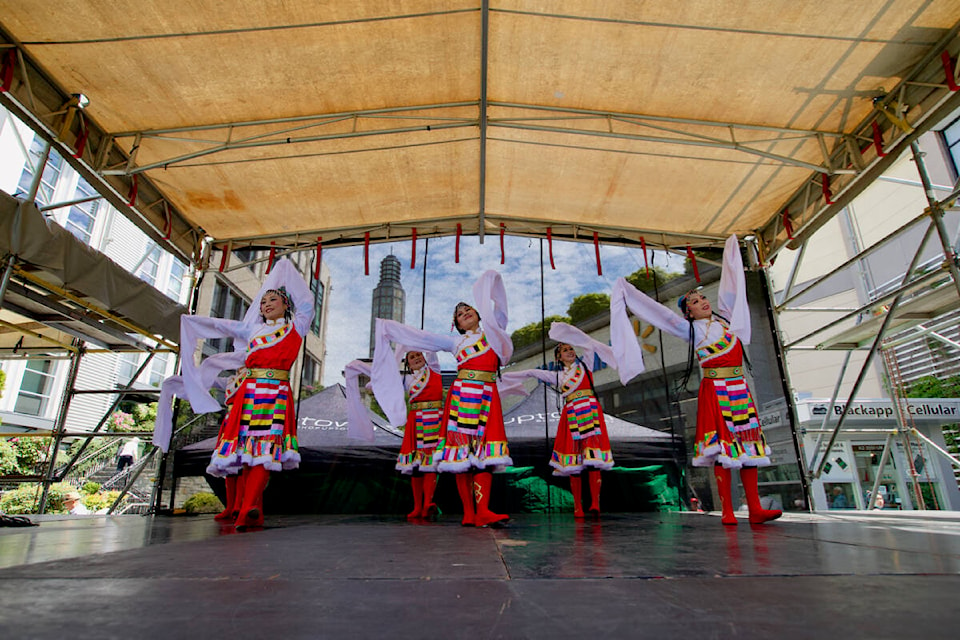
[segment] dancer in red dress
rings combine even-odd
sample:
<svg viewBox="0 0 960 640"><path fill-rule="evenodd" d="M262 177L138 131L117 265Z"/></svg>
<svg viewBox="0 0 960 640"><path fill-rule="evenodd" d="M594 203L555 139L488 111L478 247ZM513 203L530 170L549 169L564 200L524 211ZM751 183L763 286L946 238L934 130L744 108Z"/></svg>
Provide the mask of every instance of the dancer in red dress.
<svg viewBox="0 0 960 640"><path fill-rule="evenodd" d="M263 522L262 496L271 472L298 468L300 459L297 442L293 392L289 382L290 369L300 353L303 337L309 329L313 314L313 294L290 260L282 259L275 265L243 321L193 316L183 316L181 324L181 346L184 354L182 384L184 392L197 414L220 409L208 391L220 369L195 365L194 353L201 338L231 338L235 340L236 355L226 359L243 357L243 366L232 380L232 386L227 393L229 410L221 426L216 446L206 473L227 479L227 508L217 517L228 518L237 513L235 525L239 529L261 526ZM236 476L242 472L242 483Z"/></svg>
<svg viewBox="0 0 960 640"><path fill-rule="evenodd" d="M449 390L441 419L440 436L442 443L438 448L438 471L456 474L458 491L463 505L465 526L484 526L505 520L510 516L492 512L489 508L492 473L512 464L504 428L499 394L495 383L500 362L508 362L514 349L507 330L506 294L500 275L494 271L486 271L472 288L478 309L465 303L456 305L453 324L461 336L454 338L411 328L391 320L377 320L372 386L379 402L391 421L398 420L403 410L402 387L389 344L391 340L408 348L450 352L457 358L458 376ZM480 323L481 314L487 319L482 329Z"/></svg>
<svg viewBox="0 0 960 640"><path fill-rule="evenodd" d="M582 472L587 471L591 498L590 513L596 518L600 513L601 471L613 468L614 462L602 408L597 400L589 366L576 355L575 345L585 349L586 362L593 362L595 353L610 366L616 367L611 348L594 340L578 329L565 323L554 322L551 326L549 337L559 341L554 350L554 357L557 367L553 372L538 369L506 372L503 376L505 383L503 393L515 393L515 380L532 377L554 387L564 401L560 413L560 419L550 461L554 476L569 476L574 504L574 517L580 519L584 517L582 502Z"/></svg>
<svg viewBox="0 0 960 640"><path fill-rule="evenodd" d="M782 511L762 509L758 489L758 467L770 465L769 451L759 423L757 411L743 372L743 345L750 342L750 322L742 260L736 235L726 241L718 298L719 315L714 314L709 301L696 289L681 297L678 302L683 318L637 290L621 277L616 281L611 299L611 338L620 369L621 380L624 384L643 370L642 354L626 314L627 307L640 319L691 343L691 361L694 351L703 372L698 398L697 426L693 466L713 466L722 505L722 523L736 526L731 493L731 469L739 469L749 509L749 522L759 524L780 517Z"/></svg>
<svg viewBox="0 0 960 640"><path fill-rule="evenodd" d="M405 369L405 385L408 396L408 411L404 431L404 437L395 468L403 474L411 476L411 484L414 500L414 508L407 516L408 520L421 519L434 519L439 511L433 499L437 481L437 449L440 439L440 427L443 402L443 389L438 360L434 356L431 363L421 351L408 351L404 357Z"/></svg>

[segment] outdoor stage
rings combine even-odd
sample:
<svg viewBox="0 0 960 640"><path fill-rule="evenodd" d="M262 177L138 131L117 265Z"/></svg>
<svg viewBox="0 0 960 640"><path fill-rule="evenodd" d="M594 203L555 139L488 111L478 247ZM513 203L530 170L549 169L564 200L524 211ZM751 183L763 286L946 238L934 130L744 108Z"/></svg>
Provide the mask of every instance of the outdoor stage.
<svg viewBox="0 0 960 640"><path fill-rule="evenodd" d="M790 514L769 526L724 528L716 515L689 513L612 514L597 522L574 522L569 515L518 515L505 529L462 528L454 515L435 523L409 524L396 518L340 515L268 517L268 529L239 534L220 526L210 517L38 517L38 528L0 528L0 638L272 638L630 638L645 637L728 638L955 638L960 617L960 516L952 512L892 513Z"/></svg>

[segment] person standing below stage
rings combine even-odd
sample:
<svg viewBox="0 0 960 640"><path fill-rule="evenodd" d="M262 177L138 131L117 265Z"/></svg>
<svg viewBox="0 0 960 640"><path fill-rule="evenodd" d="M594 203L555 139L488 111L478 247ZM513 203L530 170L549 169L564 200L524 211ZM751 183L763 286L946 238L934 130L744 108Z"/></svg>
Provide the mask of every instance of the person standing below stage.
<svg viewBox="0 0 960 640"><path fill-rule="evenodd" d="M135 437L125 442L119 451L117 469L118 472L123 471L126 467L131 466L136 463L139 453L139 448L140 442L139 438Z"/></svg>
<svg viewBox="0 0 960 640"><path fill-rule="evenodd" d="M615 466L602 409L596 397L590 368L577 355L574 345L585 348L588 362L593 362L595 353L610 366L617 367L610 347L597 342L575 327L564 323L554 322L551 326L549 337L568 342L558 342L554 350L554 359L558 367L555 371L531 370L504 373L505 388L512 388L515 380L527 377L533 377L555 387L564 401L550 462L555 476L569 476L574 505L574 518L583 518L581 473L587 471L591 500L590 513L596 518L600 513L601 470L608 470Z"/></svg>
<svg viewBox="0 0 960 640"><path fill-rule="evenodd" d="M643 370L642 354L627 315L627 308L641 319L690 343L688 374L695 354L702 369L702 380L698 397L697 428L692 465L713 467L722 506L722 522L726 525L737 525L732 502L731 469L739 469L749 509L749 522L756 524L775 519L783 515L780 510L762 508L758 491L758 467L770 465L769 451L760 426L756 408L743 372L743 344L749 344L751 331L743 266L737 238L734 234L726 241L718 297L719 315L714 313L708 299L697 290L689 291L678 302L683 318L639 291L621 277L616 281L611 298L611 334L613 350L620 365L621 380L624 384Z"/></svg>
<svg viewBox="0 0 960 640"><path fill-rule="evenodd" d="M507 308L505 291L499 274L492 270L484 273L473 286L473 296L480 311L465 302L458 303L454 311L453 326L460 334L459 338L438 335L405 326L394 321L380 319L376 320L376 343L372 373L372 386L377 399L391 421L398 424L404 412L401 381L390 345L390 340L409 348L453 352L458 364L458 376L450 388L441 418L440 439L443 443L438 452L438 471L456 474L458 490L464 509L463 525L480 527L506 520L509 516L492 512L489 508L492 473L512 464L504 428L499 394L495 383L500 362L508 362L514 349L507 331ZM487 320L481 329L481 315Z"/></svg>
<svg viewBox="0 0 960 640"><path fill-rule="evenodd" d="M237 513L235 524L239 530L263 525L262 495L271 472L298 468L300 459L296 434L295 410L289 372L299 353L302 342L313 318L313 294L291 261L282 258L274 266L242 321L184 315L181 324L181 347L183 351L183 389L195 412L201 413L219 410L219 404L208 394L218 368L196 366L193 355L201 338L233 338L243 363L228 390L229 410L223 421L207 472L214 476L227 478L227 506L220 518ZM242 471L243 482L238 482L236 475Z"/></svg>
<svg viewBox="0 0 960 640"><path fill-rule="evenodd" d="M404 381L408 396L408 411L404 431L404 437L395 468L404 475L410 475L415 508L407 515L407 520L436 518L438 509L433 499L437 481L437 449L439 441L441 414L443 406L443 389L438 360L431 352L429 361L421 351L408 351L404 357L405 370Z"/></svg>

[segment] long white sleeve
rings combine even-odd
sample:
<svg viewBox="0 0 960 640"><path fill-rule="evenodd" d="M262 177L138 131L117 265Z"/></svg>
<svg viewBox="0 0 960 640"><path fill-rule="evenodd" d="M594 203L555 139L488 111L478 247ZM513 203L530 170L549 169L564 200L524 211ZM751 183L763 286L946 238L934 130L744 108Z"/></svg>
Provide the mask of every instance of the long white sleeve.
<svg viewBox="0 0 960 640"><path fill-rule="evenodd" d="M300 336L305 336L309 330L314 314L314 295L309 286L292 261L284 258L277 261L266 278L259 292L252 301L243 321L249 336L253 329L261 324L260 309L260 303L263 296L268 290L277 290L284 287L294 306L293 321L295 327Z"/></svg>
<svg viewBox="0 0 960 640"><path fill-rule="evenodd" d="M481 275L473 286L473 296L477 310L482 320L482 327L488 342L499 357L502 364L508 363L512 356L514 347L510 335L506 330L508 321L507 299L501 275L493 270L488 270Z"/></svg>
<svg viewBox="0 0 960 640"><path fill-rule="evenodd" d="M598 355L609 367L618 368L618 364L611 346L607 345L595 340L578 328L563 322L553 322L549 331L549 337L553 340L583 349L584 353L584 360L589 367L593 366L594 355Z"/></svg>
<svg viewBox="0 0 960 640"><path fill-rule="evenodd" d="M520 396L528 396L533 390L528 390L524 387L523 382L528 379L533 378L555 387L557 380L557 373L555 372L538 369L526 369L528 370L510 371L501 373L501 377L497 382L498 391L501 396L515 395Z"/></svg>
<svg viewBox="0 0 960 640"><path fill-rule="evenodd" d="M375 346L371 377L374 394L391 425L398 426L406 422L405 390L401 376L390 341L405 345L407 348L429 351L454 351L457 341L452 337L439 335L407 326L393 320L377 319L375 326Z"/></svg>
<svg viewBox="0 0 960 640"><path fill-rule="evenodd" d="M371 376L371 364L358 360L354 360L346 365L344 372L345 378L345 390L347 405L348 428L347 433L350 439L370 442L374 442L374 427L368 412L361 399L358 381L361 375Z"/></svg>
<svg viewBox="0 0 960 640"><path fill-rule="evenodd" d="M195 353L200 347L200 340L214 338L231 338L245 343L248 335L243 322L227 319L183 315L181 319L181 365L183 392L195 413L205 413L219 411L221 407L208 391L221 371L242 366L245 358L245 350L219 354L207 358L198 366L195 361Z"/></svg>
<svg viewBox="0 0 960 640"><path fill-rule="evenodd" d="M747 302L745 276L737 235L731 235L726 241L723 256L721 276L717 300L718 312L729 320L729 328L739 339L744 344L749 344L751 339L751 326L749 306Z"/></svg>

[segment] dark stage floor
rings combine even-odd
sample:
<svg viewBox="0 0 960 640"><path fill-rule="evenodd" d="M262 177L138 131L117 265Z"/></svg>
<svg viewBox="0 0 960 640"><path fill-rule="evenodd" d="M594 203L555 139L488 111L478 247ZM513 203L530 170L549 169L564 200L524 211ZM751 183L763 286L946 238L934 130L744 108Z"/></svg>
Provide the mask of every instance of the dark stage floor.
<svg viewBox="0 0 960 640"><path fill-rule="evenodd" d="M0 529L0 638L121 638L128 640L231 637L250 638L698 638L956 638L960 632L960 514L790 514L769 526L724 528L714 514L669 513L665 514L611 514L596 522L575 523L568 515L518 515L505 529L464 529L452 515L437 523L409 524L398 519L363 516L269 516L267 529L239 534L223 529L209 517L139 517L38 518L39 528Z"/></svg>

